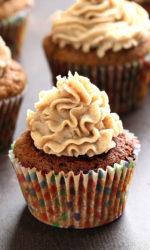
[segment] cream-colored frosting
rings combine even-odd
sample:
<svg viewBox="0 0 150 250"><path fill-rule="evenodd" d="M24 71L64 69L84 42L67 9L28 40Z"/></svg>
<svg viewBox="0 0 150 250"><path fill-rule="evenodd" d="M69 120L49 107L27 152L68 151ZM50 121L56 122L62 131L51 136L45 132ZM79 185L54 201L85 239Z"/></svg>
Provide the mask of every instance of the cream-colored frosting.
<svg viewBox="0 0 150 250"><path fill-rule="evenodd" d="M147 39L150 33L150 21L147 13L141 6L134 2L130 2L125 0L78 0L76 4L68 10L64 12L58 12L57 17L53 20L52 31L52 38L53 42L59 44L60 48L70 45L77 49L81 49L84 53L88 52L92 49L96 49L98 57L102 57L105 55L106 51L110 49L115 52L119 51L123 49L128 49L137 46L142 42Z"/></svg>
<svg viewBox="0 0 150 250"><path fill-rule="evenodd" d="M11 54L10 50L6 45L2 38L0 36L0 76L3 72L3 71L8 64L10 63L11 59Z"/></svg>
<svg viewBox="0 0 150 250"><path fill-rule="evenodd" d="M36 113L28 109L27 118L27 125L31 132L31 136L36 147L43 150L46 154L54 154L58 156L71 156L88 155L89 157L106 152L115 146L115 143L112 138L118 136L123 130L122 123L119 119L118 115L114 113L110 113L110 108L108 102L108 96L104 91L100 91L97 87L90 82L88 78L80 76L77 73L73 76L70 72L67 78L61 78L60 75L57 79L57 88L53 87L53 89L49 91L42 91L40 94L40 101L35 104Z"/></svg>

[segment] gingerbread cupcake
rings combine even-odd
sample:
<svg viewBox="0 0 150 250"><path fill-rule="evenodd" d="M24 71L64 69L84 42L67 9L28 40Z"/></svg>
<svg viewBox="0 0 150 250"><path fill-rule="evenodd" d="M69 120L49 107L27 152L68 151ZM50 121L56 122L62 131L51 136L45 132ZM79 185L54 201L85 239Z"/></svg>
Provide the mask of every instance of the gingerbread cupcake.
<svg viewBox="0 0 150 250"><path fill-rule="evenodd" d="M104 91L101 91L86 78L76 74L73 76L70 72L67 78L57 77L57 88L47 91L40 92L40 100L35 106L35 112L29 110L27 116L27 122L28 130L24 132L16 142L10 151L9 156L16 172L23 194L27 202L30 212L39 220L53 226L65 228L87 228L99 226L110 222L118 218L124 210L130 183L132 175L140 148L140 143L134 135L127 131L123 130L122 123L116 113L111 113L107 95Z"/></svg>
<svg viewBox="0 0 150 250"><path fill-rule="evenodd" d="M10 47L12 54L13 58L17 58L20 56L21 52L22 45L24 38L27 23L28 15L32 6L34 2L34 0L1 0L0 3L0 34L3 38L8 46Z"/></svg>
<svg viewBox="0 0 150 250"><path fill-rule="evenodd" d="M58 13L53 22L51 33L44 40L44 48L52 74L54 82L58 74L66 75L69 69L73 72L77 71L79 73L90 78L92 82L102 90L106 91L109 97L111 107L114 112L125 113L140 105L143 101L147 93L150 76L149 65L149 59L146 57L150 50L150 21L147 12L139 5L133 2L129 2L125 0L118 1L114 0L79 0L75 5L66 11Z"/></svg>
<svg viewBox="0 0 150 250"><path fill-rule="evenodd" d="M17 118L21 103L24 93L24 91L26 83L26 77L23 69L16 61L12 60L11 55L10 49L7 47L1 37L0 38L0 151L5 148L11 143L15 128Z"/></svg>

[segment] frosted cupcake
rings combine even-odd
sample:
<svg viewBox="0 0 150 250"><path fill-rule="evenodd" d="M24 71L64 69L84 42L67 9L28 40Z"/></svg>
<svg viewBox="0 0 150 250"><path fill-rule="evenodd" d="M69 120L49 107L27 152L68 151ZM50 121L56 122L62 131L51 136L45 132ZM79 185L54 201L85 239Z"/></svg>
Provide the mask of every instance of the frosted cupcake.
<svg viewBox="0 0 150 250"><path fill-rule="evenodd" d="M47 91L40 92L40 101L35 104L35 112L29 110L27 116L27 122L28 130L23 133L15 143L13 148L9 153L10 158L15 170L24 196L27 202L30 212L39 220L53 226L65 228L87 228L99 226L110 222L118 218L122 213L124 209L131 179L140 146L139 142L135 136L129 132L124 130L118 115L110 112L107 94L103 91L101 91L86 78L76 74L73 76L70 72L68 78L57 77L57 88Z"/></svg>
<svg viewBox="0 0 150 250"><path fill-rule="evenodd" d="M10 47L12 54L13 58L18 58L16 57L20 56L22 45L23 42L26 29L28 15L32 5L33 5L34 1L35 0L0 0L0 34L3 38L8 46Z"/></svg>
<svg viewBox="0 0 150 250"><path fill-rule="evenodd" d="M10 49L7 47L1 37L0 38L0 151L5 148L11 143L15 128L17 118L21 103L24 94L24 90L26 83L26 76L23 69L16 61L12 60L11 55Z"/></svg>
<svg viewBox="0 0 150 250"><path fill-rule="evenodd" d="M56 80L56 76L60 74L66 75L69 69L73 72L77 71L79 73L90 78L92 82L102 90L106 91L109 97L111 107L113 111L121 113L127 112L135 107L139 106L144 100L147 93L150 75L148 59L146 57L150 50L150 21L147 12L140 6L133 2L113 0L105 1L107 0L80 0L68 10L64 12L59 12L53 23L51 33L44 40L44 49L51 69L54 83Z"/></svg>

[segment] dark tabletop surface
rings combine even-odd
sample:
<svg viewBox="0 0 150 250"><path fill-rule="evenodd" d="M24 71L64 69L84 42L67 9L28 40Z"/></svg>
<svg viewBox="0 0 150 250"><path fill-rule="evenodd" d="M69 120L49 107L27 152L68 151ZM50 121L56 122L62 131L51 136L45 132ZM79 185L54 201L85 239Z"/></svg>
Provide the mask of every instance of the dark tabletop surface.
<svg viewBox="0 0 150 250"><path fill-rule="evenodd" d="M7 250L11 249L18 250L43 250L48 249L52 250L59 249L69 250L76 249L92 249L103 249L114 250L121 249L150 250L150 165L149 161L150 157L150 92L145 103L137 110L123 117L124 127L132 131L140 138L142 145L142 150L135 170L130 189L128 200L125 211L122 217L116 221L108 225L94 229L78 230L57 229L41 223L34 218L29 212L19 187L15 173L11 165L7 155L7 150L0 154L0 250ZM50 29L49 15L58 9L64 9L71 5L74 0L57 0L53 1L47 0L36 0L36 5L33 10L30 17L27 35L25 40L23 53L20 61L24 68L28 76L28 88L26 96L22 105L14 138L15 140L26 128L25 124L26 114L26 110L33 107L34 102L38 100L38 94L41 89L48 89L51 83L48 67L45 59L42 47L42 40L44 36Z"/></svg>

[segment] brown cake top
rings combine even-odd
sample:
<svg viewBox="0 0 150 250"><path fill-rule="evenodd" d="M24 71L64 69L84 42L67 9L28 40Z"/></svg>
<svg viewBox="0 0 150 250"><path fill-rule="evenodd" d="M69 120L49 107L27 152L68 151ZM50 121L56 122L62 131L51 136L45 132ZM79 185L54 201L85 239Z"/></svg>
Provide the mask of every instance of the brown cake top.
<svg viewBox="0 0 150 250"><path fill-rule="evenodd" d="M3 99L12 97L17 95L23 91L25 87L26 83L26 76L24 71L20 64L13 60L11 60L10 64L5 68L0 78L0 99Z"/></svg>
<svg viewBox="0 0 150 250"><path fill-rule="evenodd" d="M0 2L0 20L2 20L6 18L9 18L10 17L18 11L19 11L25 8L33 5L34 1L35 0L3 0L1 1Z"/></svg>
<svg viewBox="0 0 150 250"><path fill-rule="evenodd" d="M14 148L14 153L15 157L19 159L23 166L31 168L35 167L38 170L47 173L53 169L56 174L62 171L66 172L73 171L76 175L81 171L86 174L90 170L96 171L100 168L106 169L107 166L112 166L116 163L120 163L121 160L126 160L128 156L133 157L134 142L125 132L119 135L118 137L114 138L116 145L116 147L103 154L90 157L85 156L75 157L71 157L63 156L59 157L55 155L49 155L45 153L41 150L39 150L35 147L32 139L30 135L30 130L26 130L20 137L16 142Z"/></svg>
<svg viewBox="0 0 150 250"><path fill-rule="evenodd" d="M150 3L150 0L134 0L134 2L136 2L140 4L146 3ZM133 0L129 0L131 1Z"/></svg>
<svg viewBox="0 0 150 250"><path fill-rule="evenodd" d="M93 65L94 68L94 66L117 65L123 65L127 63L131 63L135 61L137 61L143 58L150 53L150 36L138 46L127 50L123 49L120 51L114 53L112 50L108 50L103 58L98 58L96 54L96 49L92 49L89 53L85 53L80 49L76 50L69 45L65 46L66 47L60 48L57 43L56 45L52 40L51 34L44 39L43 45L47 56L51 59L56 61L65 63L65 62L69 65L82 65L89 66Z"/></svg>

